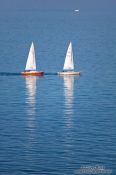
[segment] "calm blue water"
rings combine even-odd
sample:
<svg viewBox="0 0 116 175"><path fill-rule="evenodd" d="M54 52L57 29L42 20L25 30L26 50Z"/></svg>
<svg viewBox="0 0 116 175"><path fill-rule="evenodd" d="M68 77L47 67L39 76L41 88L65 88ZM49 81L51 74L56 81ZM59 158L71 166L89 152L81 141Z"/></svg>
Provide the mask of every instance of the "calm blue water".
<svg viewBox="0 0 116 175"><path fill-rule="evenodd" d="M98 166L97 173L100 168L104 169L101 174L110 174L108 170L114 175L116 174L116 20L115 16L106 14L77 14L72 11L25 11L13 12L9 11L7 12L0 12L0 175L43 175L77 175L84 166L92 168ZM16 74L24 70L29 48L32 41L35 43L37 63L38 69L48 73L43 77L23 77ZM71 39L73 44L74 54L75 69L82 72L81 76L61 77L53 74L62 69L68 44ZM88 174L94 173L89 172Z"/></svg>

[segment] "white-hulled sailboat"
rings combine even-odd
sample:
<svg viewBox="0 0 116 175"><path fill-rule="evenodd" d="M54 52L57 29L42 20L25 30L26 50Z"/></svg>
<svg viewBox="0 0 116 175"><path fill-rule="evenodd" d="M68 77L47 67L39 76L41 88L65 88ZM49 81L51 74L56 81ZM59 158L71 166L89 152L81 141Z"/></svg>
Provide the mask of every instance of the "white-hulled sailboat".
<svg viewBox="0 0 116 175"><path fill-rule="evenodd" d="M21 72L21 74L27 76L27 75L40 76L44 75L44 72L40 71L36 71L36 66L35 51L34 46L33 42L32 42L29 52L29 53L26 64L25 71L23 72Z"/></svg>
<svg viewBox="0 0 116 175"><path fill-rule="evenodd" d="M80 72L75 72L74 69L73 54L72 45L71 41L70 44L69 44L65 59L63 70L62 72L58 72L59 75L80 75Z"/></svg>

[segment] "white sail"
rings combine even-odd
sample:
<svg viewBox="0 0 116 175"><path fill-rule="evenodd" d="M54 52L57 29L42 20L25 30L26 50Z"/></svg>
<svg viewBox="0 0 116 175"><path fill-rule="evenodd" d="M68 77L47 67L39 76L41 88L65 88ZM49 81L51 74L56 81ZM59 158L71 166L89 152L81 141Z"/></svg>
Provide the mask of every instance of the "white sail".
<svg viewBox="0 0 116 175"><path fill-rule="evenodd" d="M27 61L26 65L25 70L29 71L27 70L36 70L36 66L35 55L34 45L33 42L32 42L29 53L27 60Z"/></svg>
<svg viewBox="0 0 116 175"><path fill-rule="evenodd" d="M63 70L74 70L73 56L72 43L70 42L66 55L64 65Z"/></svg>

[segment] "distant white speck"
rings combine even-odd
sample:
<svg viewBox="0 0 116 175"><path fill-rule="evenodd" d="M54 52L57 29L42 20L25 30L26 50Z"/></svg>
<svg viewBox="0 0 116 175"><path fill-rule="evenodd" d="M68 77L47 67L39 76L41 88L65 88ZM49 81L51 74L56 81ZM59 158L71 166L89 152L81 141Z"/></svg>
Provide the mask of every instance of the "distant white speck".
<svg viewBox="0 0 116 175"><path fill-rule="evenodd" d="M79 9L76 9L73 11L78 12L79 12Z"/></svg>

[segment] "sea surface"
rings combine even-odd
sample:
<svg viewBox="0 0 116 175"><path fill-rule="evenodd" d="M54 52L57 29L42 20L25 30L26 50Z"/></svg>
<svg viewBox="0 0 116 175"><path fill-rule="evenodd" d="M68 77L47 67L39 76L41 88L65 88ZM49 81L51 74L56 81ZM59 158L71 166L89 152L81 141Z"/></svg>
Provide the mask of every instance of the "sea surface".
<svg viewBox="0 0 116 175"><path fill-rule="evenodd" d="M65 11L33 11L1 11L0 14L0 175L58 175L97 174L109 174L116 175L116 18L114 14L74 12L73 10ZM44 77L22 77L19 73L24 70L30 46L32 41L34 42L36 53L37 69L45 72ZM70 41L72 40L74 55L75 70L81 71L81 76L59 76L55 74L62 69L67 48Z"/></svg>

